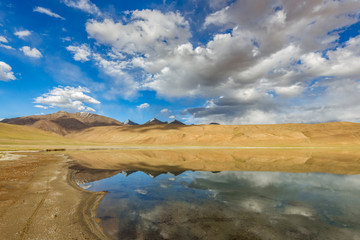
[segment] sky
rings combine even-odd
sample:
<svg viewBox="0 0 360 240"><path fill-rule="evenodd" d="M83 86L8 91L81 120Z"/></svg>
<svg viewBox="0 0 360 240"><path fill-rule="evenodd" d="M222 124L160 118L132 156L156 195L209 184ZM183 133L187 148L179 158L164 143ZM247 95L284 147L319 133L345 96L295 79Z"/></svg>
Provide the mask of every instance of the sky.
<svg viewBox="0 0 360 240"><path fill-rule="evenodd" d="M227 124L313 123L335 121L360 122L360 0L185 0L177 1L165 0L155 1L139 0L135 1L117 0L1 0L0 5L0 119L38 114L47 114L63 110L71 112L89 112L107 116L122 121L130 119L141 124L154 117L164 121L175 119L191 124L216 122Z"/></svg>

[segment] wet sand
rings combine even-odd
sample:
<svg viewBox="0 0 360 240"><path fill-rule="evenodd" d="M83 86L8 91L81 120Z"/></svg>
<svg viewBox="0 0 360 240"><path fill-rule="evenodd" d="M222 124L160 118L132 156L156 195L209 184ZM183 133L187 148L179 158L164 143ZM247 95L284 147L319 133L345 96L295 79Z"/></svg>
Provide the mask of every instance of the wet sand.
<svg viewBox="0 0 360 240"><path fill-rule="evenodd" d="M0 239L107 239L96 222L95 213L97 206L102 199L105 193L95 193L85 191L72 182L71 177L73 171L69 169L69 159L60 154L56 154L40 152L30 152L26 153L16 153L17 157L7 156L0 161Z"/></svg>

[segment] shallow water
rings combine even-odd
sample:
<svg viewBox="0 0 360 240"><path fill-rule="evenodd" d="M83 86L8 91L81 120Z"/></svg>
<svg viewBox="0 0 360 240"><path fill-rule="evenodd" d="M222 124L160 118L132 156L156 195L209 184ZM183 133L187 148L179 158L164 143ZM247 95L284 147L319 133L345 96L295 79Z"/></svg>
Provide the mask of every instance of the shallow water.
<svg viewBox="0 0 360 240"><path fill-rule="evenodd" d="M105 231L114 239L360 239L360 208L359 204L360 194L360 175L340 175L317 173L246 172L238 171L209 172L195 171L189 171L173 173L131 171L119 173L113 172L114 176L97 181L80 184L83 188L93 191L109 191L98 209L98 216Z"/></svg>

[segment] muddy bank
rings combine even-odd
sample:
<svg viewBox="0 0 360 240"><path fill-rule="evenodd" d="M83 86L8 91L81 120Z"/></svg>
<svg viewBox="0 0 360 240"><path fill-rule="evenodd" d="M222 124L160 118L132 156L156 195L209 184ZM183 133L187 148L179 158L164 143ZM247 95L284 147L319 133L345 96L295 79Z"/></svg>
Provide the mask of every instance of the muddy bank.
<svg viewBox="0 0 360 240"><path fill-rule="evenodd" d="M96 222L95 215L95 210L106 193L95 193L85 191L77 186L71 179L74 171L69 168L70 164L68 159L60 154L53 154L41 152L31 152L27 153L15 153L21 156L14 160L6 160L0 161L0 239L107 239Z"/></svg>

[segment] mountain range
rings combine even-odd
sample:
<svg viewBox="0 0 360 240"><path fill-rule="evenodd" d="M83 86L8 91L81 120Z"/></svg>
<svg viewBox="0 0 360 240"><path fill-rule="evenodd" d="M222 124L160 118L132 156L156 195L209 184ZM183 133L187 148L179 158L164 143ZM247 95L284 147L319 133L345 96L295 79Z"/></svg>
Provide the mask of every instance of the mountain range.
<svg viewBox="0 0 360 240"><path fill-rule="evenodd" d="M103 126L136 126L140 124L138 124L128 119L128 120L123 123L114 119L107 117L95 114L85 112L69 113L64 111L60 111L52 114L42 115L33 115L29 116L12 118L8 119L4 119L0 122L10 124L20 125L24 125L34 127L43 130L56 133L63 136L89 128ZM174 120L169 122L163 122L155 118L142 125L144 126L151 125L173 124L186 125L178 120Z"/></svg>
<svg viewBox="0 0 360 240"><path fill-rule="evenodd" d="M6 119L0 122L0 148L8 144L19 145L52 145L57 147L64 145L107 145L111 146L142 145L163 145L186 146L234 146L257 147L261 146L272 147L292 146L311 147L334 147L345 146L357 148L360 144L360 123L342 122L336 122L313 124L274 124L252 125L182 125L176 122L163 122L157 119L153 119L143 125L131 125L129 120L126 125L113 119L94 114L84 113L69 113L61 111L53 114Z"/></svg>

